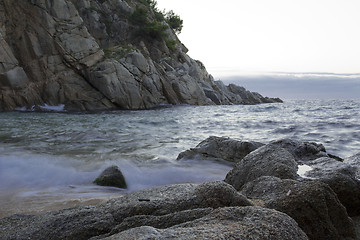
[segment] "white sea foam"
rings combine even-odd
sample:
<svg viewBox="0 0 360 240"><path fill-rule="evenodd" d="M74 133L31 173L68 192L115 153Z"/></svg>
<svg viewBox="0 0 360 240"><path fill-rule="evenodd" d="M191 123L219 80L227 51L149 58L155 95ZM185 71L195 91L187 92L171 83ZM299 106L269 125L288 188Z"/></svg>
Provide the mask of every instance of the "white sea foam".
<svg viewBox="0 0 360 240"><path fill-rule="evenodd" d="M52 105L45 104L44 106L40 106L38 107L42 110L49 111L53 111L60 112L64 111L65 106L64 104L60 104L55 106L50 106Z"/></svg>
<svg viewBox="0 0 360 240"><path fill-rule="evenodd" d="M17 111L26 112L30 112L38 110L45 111L59 112L63 112L67 110L65 110L65 106L64 104L54 105L50 105L46 104L42 106L40 105L33 105L30 107L29 108L25 106L14 109Z"/></svg>
<svg viewBox="0 0 360 240"><path fill-rule="evenodd" d="M309 178L306 175L306 173L312 170L313 168L307 165L303 164L304 165L298 165L298 169L297 174L302 177L305 178Z"/></svg>

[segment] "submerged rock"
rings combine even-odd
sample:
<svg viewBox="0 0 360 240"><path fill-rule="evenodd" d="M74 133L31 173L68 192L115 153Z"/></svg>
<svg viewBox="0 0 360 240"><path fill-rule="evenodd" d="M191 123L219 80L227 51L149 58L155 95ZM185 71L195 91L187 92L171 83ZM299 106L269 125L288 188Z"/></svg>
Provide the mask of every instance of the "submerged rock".
<svg viewBox="0 0 360 240"><path fill-rule="evenodd" d="M112 166L107 168L94 180L93 184L94 183L101 186L109 186L121 188L127 188L127 186L126 181L122 173L117 166Z"/></svg>
<svg viewBox="0 0 360 240"><path fill-rule="evenodd" d="M241 191L246 196L259 204L267 208L272 208L287 214L295 220L310 239L356 239L356 232L352 221L348 216L346 210L330 187L323 183L317 181L301 182L285 179L281 179L274 177L264 176L246 184Z"/></svg>
<svg viewBox="0 0 360 240"><path fill-rule="evenodd" d="M244 157L251 152L262 146L264 144L257 142L239 141L230 138L211 136L200 143L194 148L192 148L183 152L178 155L177 160L195 159L200 160L207 160L224 161L231 162L235 163L240 161Z"/></svg>

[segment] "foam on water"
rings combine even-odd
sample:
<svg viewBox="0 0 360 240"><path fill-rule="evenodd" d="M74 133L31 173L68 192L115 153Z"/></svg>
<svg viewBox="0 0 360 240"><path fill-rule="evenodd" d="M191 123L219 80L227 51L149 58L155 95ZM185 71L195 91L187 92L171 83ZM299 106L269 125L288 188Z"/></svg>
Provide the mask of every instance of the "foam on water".
<svg viewBox="0 0 360 240"><path fill-rule="evenodd" d="M44 104L44 106L38 105L34 105L29 108L25 106L14 109L17 111L24 112L26 112L39 110L43 111L56 112L65 112L65 105L63 104L56 105L52 105Z"/></svg>
<svg viewBox="0 0 360 240"><path fill-rule="evenodd" d="M106 167L114 164L119 166L128 181L129 192L153 186L184 182L199 182L224 179L230 167L220 163L195 161L181 162L175 161L178 154L183 151L194 147L200 142L210 136L222 136L265 143L274 140L285 138L323 143L328 152L343 158L360 152L360 121L360 101L334 101L291 101L280 104L271 104L240 106L184 106L146 111L117 111L105 113L88 114L40 113L36 112L24 113L18 112L0 113L0 203L20 202L24 199L38 199L30 202L45 204L46 198L50 202L75 199L105 197L114 194L125 194L117 189L94 186L92 182ZM54 111L62 110L62 105L58 108L43 106Z"/></svg>

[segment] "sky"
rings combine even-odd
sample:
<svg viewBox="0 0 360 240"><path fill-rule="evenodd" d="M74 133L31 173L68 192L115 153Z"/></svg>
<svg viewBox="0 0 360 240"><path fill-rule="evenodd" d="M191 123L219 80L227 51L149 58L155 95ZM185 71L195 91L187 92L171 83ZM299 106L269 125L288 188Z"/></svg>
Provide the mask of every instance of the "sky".
<svg viewBox="0 0 360 240"><path fill-rule="evenodd" d="M179 38L189 50L188 54L193 58L204 63L209 73L217 79L246 74L276 72L315 72L338 73L360 73L360 0L224 0L220 1L210 0L157 0L159 9L172 10L182 18L184 22L183 31L179 34Z"/></svg>

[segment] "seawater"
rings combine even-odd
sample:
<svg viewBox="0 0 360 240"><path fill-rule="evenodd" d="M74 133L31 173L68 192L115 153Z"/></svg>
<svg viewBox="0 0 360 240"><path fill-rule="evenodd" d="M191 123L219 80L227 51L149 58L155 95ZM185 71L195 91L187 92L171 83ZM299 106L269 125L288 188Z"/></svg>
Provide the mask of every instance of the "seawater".
<svg viewBox="0 0 360 240"><path fill-rule="evenodd" d="M16 112L0 113L0 203L2 207L0 217L19 212L39 212L79 204L90 203L95 199L103 199L150 187L174 183L199 182L224 179L231 166L215 162L202 162L195 159L188 161L175 161L180 152L196 146L200 142L210 136L222 136L242 140L257 141L265 143L284 138L322 143L328 152L341 157L346 157L360 152L360 100L297 100L273 104L217 106L181 106L141 111L119 111L88 114L84 113L58 113ZM124 190L96 186L91 183L105 168L114 164L119 166L127 179L129 190Z"/></svg>

